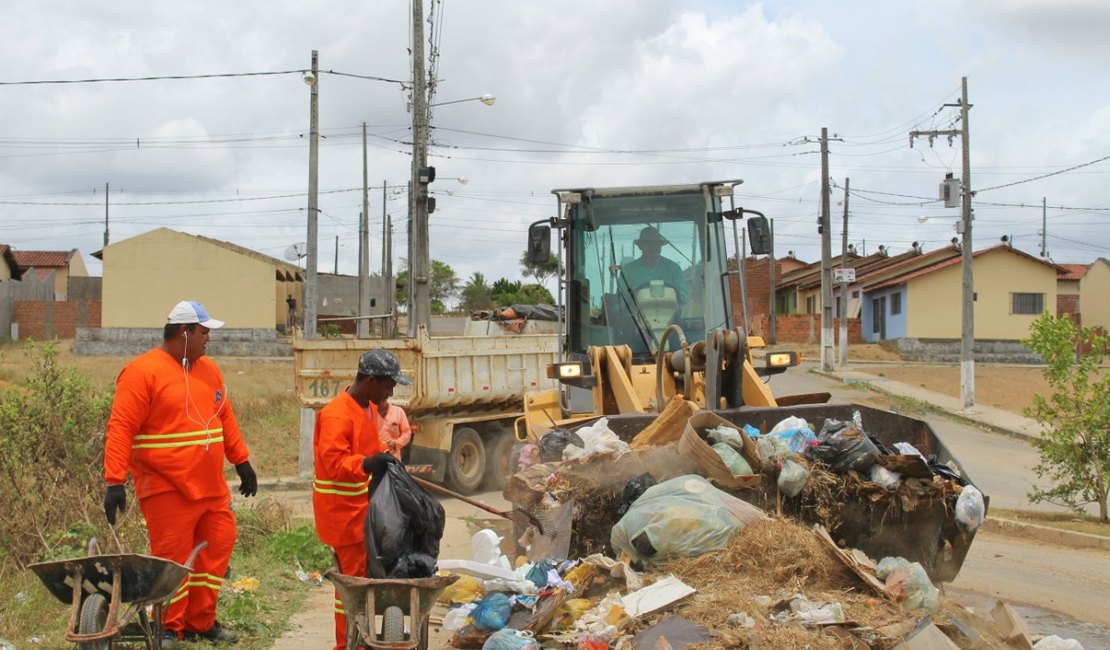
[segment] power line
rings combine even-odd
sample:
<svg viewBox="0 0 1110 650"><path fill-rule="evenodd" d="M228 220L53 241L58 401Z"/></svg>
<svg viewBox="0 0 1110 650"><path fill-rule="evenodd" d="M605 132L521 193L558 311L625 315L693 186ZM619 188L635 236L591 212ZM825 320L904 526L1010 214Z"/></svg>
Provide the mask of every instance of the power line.
<svg viewBox="0 0 1110 650"><path fill-rule="evenodd" d="M8 81L0 81L0 86L58 85L127 82L139 82L169 80L178 80L272 76L296 74L306 74L308 69L227 73L216 73L185 75L158 75L138 77L111 77L76 79L55 79ZM321 70L317 72L328 74L404 85L406 81L384 77L343 72L332 70Z"/></svg>
<svg viewBox="0 0 1110 650"><path fill-rule="evenodd" d="M1085 167L1093 165L1110 159L1110 155L1104 157L1057 171L1030 178L1009 183L985 188L979 189L974 192L976 194L983 192L1035 181L1076 170Z"/></svg>

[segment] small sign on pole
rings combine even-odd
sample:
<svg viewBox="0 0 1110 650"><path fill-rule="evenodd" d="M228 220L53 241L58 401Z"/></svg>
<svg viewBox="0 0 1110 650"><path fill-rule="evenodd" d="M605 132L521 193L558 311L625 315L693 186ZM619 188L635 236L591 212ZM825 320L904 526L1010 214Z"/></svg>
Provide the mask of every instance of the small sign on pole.
<svg viewBox="0 0 1110 650"><path fill-rule="evenodd" d="M852 268L833 268L834 283L854 283L856 280L856 269Z"/></svg>

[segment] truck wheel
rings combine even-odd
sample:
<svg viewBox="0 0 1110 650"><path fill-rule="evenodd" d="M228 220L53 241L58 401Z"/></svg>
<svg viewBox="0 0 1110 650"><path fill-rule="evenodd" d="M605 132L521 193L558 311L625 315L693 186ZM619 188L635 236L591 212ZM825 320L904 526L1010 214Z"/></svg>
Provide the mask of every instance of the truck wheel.
<svg viewBox="0 0 1110 650"><path fill-rule="evenodd" d="M515 436L506 430L501 430L487 441L487 464L484 488L490 490L502 490L510 477L516 472L516 466L519 456L519 450L515 448L523 445L516 442Z"/></svg>
<svg viewBox="0 0 1110 650"><path fill-rule="evenodd" d="M485 475L486 463L486 450L481 438L477 431L468 427L461 427L454 430L450 453L447 459L445 481L450 488L462 493L472 493L478 489Z"/></svg>

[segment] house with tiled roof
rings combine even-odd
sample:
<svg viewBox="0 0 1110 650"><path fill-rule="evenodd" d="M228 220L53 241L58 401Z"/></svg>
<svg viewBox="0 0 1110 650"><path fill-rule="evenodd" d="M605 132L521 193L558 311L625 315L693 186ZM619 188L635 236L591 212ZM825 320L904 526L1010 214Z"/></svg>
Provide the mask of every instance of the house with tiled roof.
<svg viewBox="0 0 1110 650"><path fill-rule="evenodd" d="M162 324L173 305L184 298L198 301L230 328L272 330L286 321L288 295L301 296L303 272L299 266L229 242L180 232L167 228L159 228L136 236L110 244L93 255L103 260L103 278L101 327L106 328L147 328Z"/></svg>
<svg viewBox="0 0 1110 650"><path fill-rule="evenodd" d="M66 301L69 294L69 286L70 278L88 277L88 271L81 255L76 248L66 251L32 251L18 250L14 252L15 259L26 275L31 276L40 281L53 281L53 300L58 301Z"/></svg>
<svg viewBox="0 0 1110 650"><path fill-rule="evenodd" d="M1105 258L1099 258L1090 264L1087 270L1079 280L1079 306L1082 316L1082 325L1088 327L1100 327L1110 332L1110 262Z"/></svg>
<svg viewBox="0 0 1110 650"><path fill-rule="evenodd" d="M1090 268L1091 264L1062 263L1057 265L1063 270L1057 277L1057 296L1056 315L1070 314L1076 321L1081 323L1080 298L1080 282Z"/></svg>
<svg viewBox="0 0 1110 650"><path fill-rule="evenodd" d="M871 342L902 338L959 340L962 335L962 253L957 247L951 246L921 256L916 260L891 267L864 278L862 284L863 299L861 315L864 339ZM1005 243L973 252L972 269L974 284L974 323L976 341L1018 341L1027 337L1031 322L1043 312L1055 310L1057 299L1057 278L1063 270L1051 262L1035 257Z"/></svg>

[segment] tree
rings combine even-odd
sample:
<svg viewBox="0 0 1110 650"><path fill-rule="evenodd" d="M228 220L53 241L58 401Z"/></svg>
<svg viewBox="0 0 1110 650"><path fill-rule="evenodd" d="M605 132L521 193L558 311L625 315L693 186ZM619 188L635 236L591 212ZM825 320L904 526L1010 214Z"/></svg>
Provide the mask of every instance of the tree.
<svg viewBox="0 0 1110 650"><path fill-rule="evenodd" d="M529 261L527 252L522 255L520 262L523 277L533 277L539 285L545 285L548 278L554 277L559 273L560 269L559 259L554 255L550 255L547 261L538 263Z"/></svg>
<svg viewBox="0 0 1110 650"><path fill-rule="evenodd" d="M1098 503L1101 523L1110 523L1107 502L1110 479L1110 372L1098 368L1110 354L1110 335L1085 327L1077 328L1068 315L1056 317L1045 313L1032 323L1030 337L1022 342L1044 359L1043 373L1053 392L1048 398L1036 394L1033 405L1025 412L1047 428L1034 443L1040 454L1040 460L1034 470L1039 478L1048 479L1051 484L1047 489L1036 488L1028 494L1032 502L1042 501L1066 506L1082 514L1084 504Z"/></svg>
<svg viewBox="0 0 1110 650"><path fill-rule="evenodd" d="M554 299L550 292L540 284L530 283L526 284L502 278L494 282L490 291L493 303L497 306L506 306L514 304L554 304Z"/></svg>
<svg viewBox="0 0 1110 650"><path fill-rule="evenodd" d="M450 265L437 260L432 260L432 276L429 290L431 313L440 314L445 312L448 301L455 296L458 291L458 279L456 273ZM395 304L408 306L408 281L409 271L406 257L401 259L402 270L397 274L397 288L395 294Z"/></svg>
<svg viewBox="0 0 1110 650"><path fill-rule="evenodd" d="M469 280L462 290L462 301L461 306L464 311L476 311L493 308L494 304L491 295L490 288L485 279L483 274L479 272L474 272Z"/></svg>

